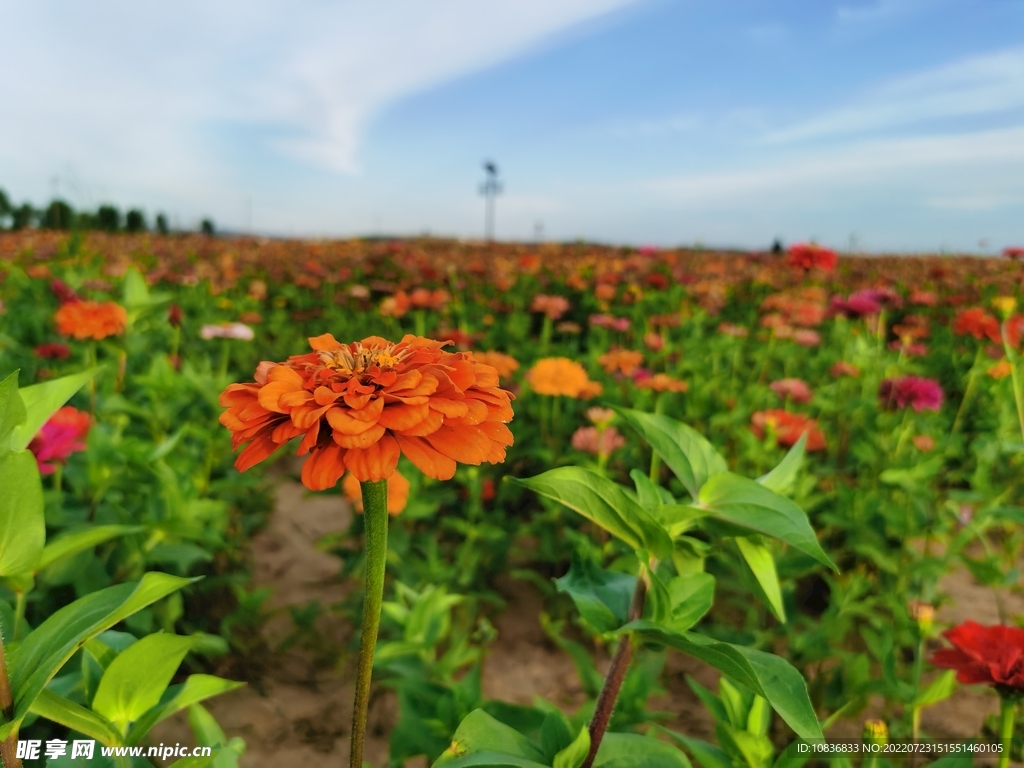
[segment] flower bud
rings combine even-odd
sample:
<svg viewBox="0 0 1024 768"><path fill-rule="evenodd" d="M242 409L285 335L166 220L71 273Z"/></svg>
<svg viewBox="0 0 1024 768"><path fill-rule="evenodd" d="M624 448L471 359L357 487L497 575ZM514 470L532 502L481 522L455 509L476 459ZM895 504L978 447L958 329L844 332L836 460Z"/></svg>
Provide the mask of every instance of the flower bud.
<svg viewBox="0 0 1024 768"><path fill-rule="evenodd" d="M863 735L864 740L874 744L884 745L888 739L888 730L885 722L879 719L870 719L864 722Z"/></svg>
<svg viewBox="0 0 1024 768"><path fill-rule="evenodd" d="M927 636L930 632L934 623L935 609L931 604L916 600L908 601L908 611L911 617L916 622L921 634Z"/></svg>
<svg viewBox="0 0 1024 768"><path fill-rule="evenodd" d="M1004 320L1009 318L1013 313L1017 306L1017 302L1015 298L1011 296L1000 296L993 299L992 304L995 309L1001 314Z"/></svg>

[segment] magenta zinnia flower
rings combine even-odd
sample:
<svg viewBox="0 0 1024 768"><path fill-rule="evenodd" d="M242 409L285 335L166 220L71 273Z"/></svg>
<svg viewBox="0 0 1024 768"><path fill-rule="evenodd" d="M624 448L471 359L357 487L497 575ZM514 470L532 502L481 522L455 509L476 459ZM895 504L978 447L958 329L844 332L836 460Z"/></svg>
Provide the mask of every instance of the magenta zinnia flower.
<svg viewBox="0 0 1024 768"><path fill-rule="evenodd" d="M35 456L42 474L51 474L56 468L52 462L64 462L74 452L86 450L85 440L91 425L91 418L90 414L70 406L64 406L54 413L29 444L29 448Z"/></svg>
<svg viewBox="0 0 1024 768"><path fill-rule="evenodd" d="M772 382L769 386L781 399L786 400L788 399L796 403L805 403L809 402L812 396L812 391L807 383L800 379L796 378L785 378Z"/></svg>
<svg viewBox="0 0 1024 768"><path fill-rule="evenodd" d="M940 384L935 380L913 376L906 376L894 379L887 379L882 382L879 389L879 397L883 407L888 409L912 407L917 412L928 410L939 411L943 401L943 394Z"/></svg>

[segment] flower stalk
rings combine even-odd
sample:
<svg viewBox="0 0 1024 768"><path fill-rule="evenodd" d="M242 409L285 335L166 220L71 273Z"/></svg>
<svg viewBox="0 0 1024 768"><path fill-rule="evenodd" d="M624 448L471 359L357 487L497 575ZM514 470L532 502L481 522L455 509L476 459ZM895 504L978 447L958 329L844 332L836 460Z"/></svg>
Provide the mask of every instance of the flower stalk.
<svg viewBox="0 0 1024 768"><path fill-rule="evenodd" d="M596 703L594 715L589 726L590 748L581 768L592 768L604 735L610 722L616 701L633 655L633 633L626 633L621 637L603 686ZM630 622L642 618L648 585L643 572L638 579L632 598L628 616Z"/></svg>
<svg viewBox="0 0 1024 768"><path fill-rule="evenodd" d="M362 768L373 659L379 627L383 595L388 533L387 480L360 482L363 502L366 546L364 599L362 626L353 711L353 721L350 754L350 768Z"/></svg>
<svg viewBox="0 0 1024 768"><path fill-rule="evenodd" d="M1009 695L1002 695L1000 710L1000 743L1002 747L998 763L998 768L1008 768L1012 749L1016 709L1016 699Z"/></svg>

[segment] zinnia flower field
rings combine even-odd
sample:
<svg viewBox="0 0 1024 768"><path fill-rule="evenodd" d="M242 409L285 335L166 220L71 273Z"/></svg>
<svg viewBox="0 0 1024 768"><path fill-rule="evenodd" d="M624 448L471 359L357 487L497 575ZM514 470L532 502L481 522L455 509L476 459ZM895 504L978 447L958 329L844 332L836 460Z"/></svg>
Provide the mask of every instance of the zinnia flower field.
<svg viewBox="0 0 1024 768"><path fill-rule="evenodd" d="M995 259L928 256L850 257L808 243L766 254L562 244L468 243L435 239L318 241L30 232L0 233L0 742L3 766L76 766L68 744L97 742L91 765L195 768L302 764L552 768L764 768L817 763L794 746L829 739L879 748L829 757L844 766L1007 764L1024 760L1024 607L1019 584L1024 513L1023 250ZM111 750L168 744L209 745L212 754L154 757Z"/></svg>

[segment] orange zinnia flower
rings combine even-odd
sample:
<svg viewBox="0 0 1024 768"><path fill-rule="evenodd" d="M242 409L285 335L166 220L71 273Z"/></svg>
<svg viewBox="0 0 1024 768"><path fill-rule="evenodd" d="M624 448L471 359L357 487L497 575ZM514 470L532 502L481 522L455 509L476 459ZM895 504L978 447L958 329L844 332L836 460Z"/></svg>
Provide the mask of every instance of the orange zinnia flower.
<svg viewBox="0 0 1024 768"><path fill-rule="evenodd" d="M581 364L563 357L541 359L527 372L526 379L531 388L538 394L554 396L566 396L586 399L602 393L601 384L590 380L586 371Z"/></svg>
<svg viewBox="0 0 1024 768"><path fill-rule="evenodd" d="M496 369L475 361L470 353L451 353L441 350L445 343L407 334L397 345L377 336L342 345L330 333L308 339L314 352L289 358L285 363L262 362L257 369L254 383L232 384L221 394L220 403L227 408L219 420L233 432L234 448L248 443L234 464L242 472L265 459L288 440L302 436L297 455L311 454L302 469L302 481L311 491L332 487L347 469L361 482L388 479L395 471L402 452L425 474L435 479L451 479L457 464L501 463L514 438L506 425L513 417L510 393L499 388Z"/></svg>
<svg viewBox="0 0 1024 768"><path fill-rule="evenodd" d="M387 510L390 515L399 515L407 505L410 489L410 483L397 469L388 479L387 492ZM360 482L350 471L344 477L342 484L342 490L351 503L356 512L362 514L364 510Z"/></svg>
<svg viewBox="0 0 1024 768"><path fill-rule="evenodd" d="M640 367L643 362L643 356L642 352L631 350L613 349L599 356L598 362L608 374L619 372L625 375L630 375Z"/></svg>
<svg viewBox="0 0 1024 768"><path fill-rule="evenodd" d="M645 389L650 389L657 392L684 392L688 391L688 383L670 376L664 373L657 373L652 375L636 379L636 386Z"/></svg>
<svg viewBox="0 0 1024 768"><path fill-rule="evenodd" d="M54 317L56 326L59 333L81 340L89 338L99 340L123 333L127 323L127 312L123 307L113 302L74 301L61 305Z"/></svg>
<svg viewBox="0 0 1024 768"><path fill-rule="evenodd" d="M504 379L509 377L520 367L520 363L512 356L496 351L488 351L484 352L474 352L473 357L477 362L494 367L500 378Z"/></svg>

